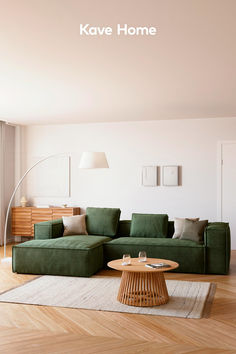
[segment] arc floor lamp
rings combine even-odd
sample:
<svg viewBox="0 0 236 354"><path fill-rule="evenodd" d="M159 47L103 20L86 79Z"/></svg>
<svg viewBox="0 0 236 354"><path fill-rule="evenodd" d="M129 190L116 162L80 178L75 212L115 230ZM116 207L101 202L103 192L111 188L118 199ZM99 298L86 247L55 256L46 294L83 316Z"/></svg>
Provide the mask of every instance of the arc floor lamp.
<svg viewBox="0 0 236 354"><path fill-rule="evenodd" d="M66 153L60 153L56 154L50 155L41 159L31 166L23 175L17 184L10 198L8 205L5 219L4 232L4 257L2 261L6 261L11 260L11 257L6 258L6 251L7 231L8 221L10 210L11 205L17 191L20 186L25 178L28 174L34 167L47 160L53 158L61 156L67 156L70 154ZM80 169L88 169L105 168L109 168L105 153L103 152L83 152L81 158L79 166Z"/></svg>

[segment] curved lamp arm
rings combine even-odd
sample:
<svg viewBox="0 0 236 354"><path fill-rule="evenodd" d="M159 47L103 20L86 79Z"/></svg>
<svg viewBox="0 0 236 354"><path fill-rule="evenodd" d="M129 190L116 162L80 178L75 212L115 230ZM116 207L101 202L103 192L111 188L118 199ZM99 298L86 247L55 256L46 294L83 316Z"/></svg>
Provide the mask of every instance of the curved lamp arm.
<svg viewBox="0 0 236 354"><path fill-rule="evenodd" d="M17 184L10 199L7 210L5 219L4 234L4 259L6 256L6 247L7 229L8 220L11 204L19 187L28 173L37 165L46 160L51 158L65 155L69 155L66 153L59 153L57 154L51 155L43 158L38 161L34 164L26 171Z"/></svg>

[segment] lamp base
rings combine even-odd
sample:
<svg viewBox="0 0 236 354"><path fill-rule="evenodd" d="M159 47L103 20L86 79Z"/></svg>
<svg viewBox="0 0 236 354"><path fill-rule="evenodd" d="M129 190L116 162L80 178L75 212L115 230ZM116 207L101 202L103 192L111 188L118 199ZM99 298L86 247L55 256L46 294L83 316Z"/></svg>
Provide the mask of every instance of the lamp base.
<svg viewBox="0 0 236 354"><path fill-rule="evenodd" d="M4 264L2 265L7 264L11 264L12 262L12 257L5 257L1 259L1 264Z"/></svg>

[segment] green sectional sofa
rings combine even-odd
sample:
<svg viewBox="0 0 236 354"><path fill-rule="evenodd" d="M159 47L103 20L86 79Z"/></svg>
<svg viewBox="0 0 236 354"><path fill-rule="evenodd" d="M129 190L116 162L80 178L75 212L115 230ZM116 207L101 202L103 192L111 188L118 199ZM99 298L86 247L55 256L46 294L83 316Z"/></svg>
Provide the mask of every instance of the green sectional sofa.
<svg viewBox="0 0 236 354"><path fill-rule="evenodd" d="M130 253L132 257L137 257L139 251L146 251L148 257L169 259L179 263L179 267L176 272L207 274L227 274L229 270L230 258L230 231L228 223L209 223L204 232L204 240L199 243L189 240L173 239L174 227L174 221L168 221L168 216L163 214L133 214L132 221L125 220L120 221L120 210L109 208L87 208L86 221L88 235L76 235L63 237L63 224L62 219L35 224L35 239L20 244L13 247L13 271L19 273L79 276L90 276L106 266L107 262L114 259L121 258L124 253Z"/></svg>

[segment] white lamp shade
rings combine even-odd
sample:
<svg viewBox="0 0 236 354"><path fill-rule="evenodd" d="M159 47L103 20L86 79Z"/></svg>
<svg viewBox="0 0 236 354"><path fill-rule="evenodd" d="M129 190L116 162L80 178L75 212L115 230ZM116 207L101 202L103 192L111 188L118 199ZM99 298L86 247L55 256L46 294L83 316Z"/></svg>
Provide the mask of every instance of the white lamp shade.
<svg viewBox="0 0 236 354"><path fill-rule="evenodd" d="M106 156L104 152L83 152L82 156L80 161L79 168L84 169L107 168L109 168L108 162L107 161Z"/></svg>

